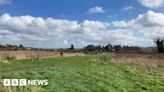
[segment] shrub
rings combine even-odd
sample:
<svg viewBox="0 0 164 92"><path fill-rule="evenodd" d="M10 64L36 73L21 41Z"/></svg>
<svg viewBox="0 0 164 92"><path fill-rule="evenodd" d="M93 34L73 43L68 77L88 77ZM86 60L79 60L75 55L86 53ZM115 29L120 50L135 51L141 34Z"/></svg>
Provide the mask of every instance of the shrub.
<svg viewBox="0 0 164 92"><path fill-rule="evenodd" d="M6 54L5 54L3 59L6 60L12 60L16 59L16 57L12 55Z"/></svg>

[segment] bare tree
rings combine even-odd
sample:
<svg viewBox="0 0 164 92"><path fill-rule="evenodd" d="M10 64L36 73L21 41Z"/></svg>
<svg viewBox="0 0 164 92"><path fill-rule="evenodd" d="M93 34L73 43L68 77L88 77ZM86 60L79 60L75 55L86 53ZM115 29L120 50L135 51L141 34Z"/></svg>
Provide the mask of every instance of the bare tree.
<svg viewBox="0 0 164 92"><path fill-rule="evenodd" d="M159 38L155 40L155 42L157 46L158 51L159 53L163 53L164 51L164 40L163 40Z"/></svg>

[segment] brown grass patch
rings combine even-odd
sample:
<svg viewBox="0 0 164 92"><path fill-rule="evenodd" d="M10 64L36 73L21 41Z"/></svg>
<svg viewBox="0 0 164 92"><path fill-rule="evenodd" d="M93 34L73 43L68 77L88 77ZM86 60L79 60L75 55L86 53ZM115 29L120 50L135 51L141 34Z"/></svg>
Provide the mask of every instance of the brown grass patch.
<svg viewBox="0 0 164 92"><path fill-rule="evenodd" d="M60 52L54 51L0 51L0 58L1 60L12 59L30 59L33 58L31 59L38 58L51 58L60 57L61 56ZM63 56L65 57L70 56L78 56L85 55L81 52L63 52Z"/></svg>
<svg viewBox="0 0 164 92"><path fill-rule="evenodd" d="M142 66L143 68L152 69L163 68L164 66L164 54L154 53L116 53L112 54L113 58L113 62L115 62L121 64L129 64Z"/></svg>

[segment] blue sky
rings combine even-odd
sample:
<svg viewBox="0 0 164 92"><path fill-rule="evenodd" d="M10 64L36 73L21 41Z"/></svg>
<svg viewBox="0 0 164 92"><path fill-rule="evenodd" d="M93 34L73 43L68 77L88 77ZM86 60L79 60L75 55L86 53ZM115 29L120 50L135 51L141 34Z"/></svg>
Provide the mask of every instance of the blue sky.
<svg viewBox="0 0 164 92"><path fill-rule="evenodd" d="M164 38L164 0L0 0L0 38L6 40L0 40L1 44L23 44L27 46L37 47L52 48L65 48L70 46L70 44L75 44L76 47L81 47L85 46L89 44L96 44L94 45L100 44L104 45L109 43L114 44L142 46L154 46L153 39L159 37Z"/></svg>
<svg viewBox="0 0 164 92"><path fill-rule="evenodd" d="M7 13L8 13L14 16L29 15L34 16L38 16L46 18L48 17L64 19L77 20L82 21L87 19L90 20L96 20L107 21L116 20L120 19L121 21L123 19L128 20L138 16L138 14L146 12L149 9L145 7L144 7L137 2L137 0L86 0L88 1L80 0L12 0L11 4L5 5L6 6L1 6L1 12L0 14ZM103 7L106 11L105 13L97 14L86 14L89 8L95 7L96 6ZM131 10L131 13L128 12L130 11L121 11L123 8L127 7L130 6L134 7L135 8ZM107 16L114 16L116 17L110 17L110 18ZM116 16L114 15L117 15L117 18Z"/></svg>

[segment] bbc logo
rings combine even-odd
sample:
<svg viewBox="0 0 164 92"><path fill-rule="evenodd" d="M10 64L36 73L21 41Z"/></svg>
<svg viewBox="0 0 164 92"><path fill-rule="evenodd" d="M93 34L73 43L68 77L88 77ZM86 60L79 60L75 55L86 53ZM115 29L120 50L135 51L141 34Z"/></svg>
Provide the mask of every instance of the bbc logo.
<svg viewBox="0 0 164 92"><path fill-rule="evenodd" d="M36 79L34 80L20 79L3 79L3 85L6 86L29 86L27 85L38 86L36 85L41 86L47 86L48 84L48 80L47 79L43 80Z"/></svg>
<svg viewBox="0 0 164 92"><path fill-rule="evenodd" d="M3 85L6 86L26 86L27 84L27 79L3 79Z"/></svg>

